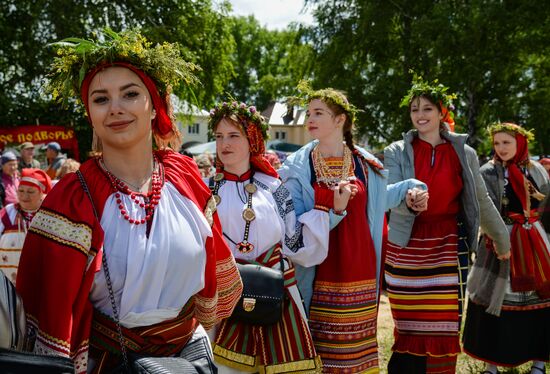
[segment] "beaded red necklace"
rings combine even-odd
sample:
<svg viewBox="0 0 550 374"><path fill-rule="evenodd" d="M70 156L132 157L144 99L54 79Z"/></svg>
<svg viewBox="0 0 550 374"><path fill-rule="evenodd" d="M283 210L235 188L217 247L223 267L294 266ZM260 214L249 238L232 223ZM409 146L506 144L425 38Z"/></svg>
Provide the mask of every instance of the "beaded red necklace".
<svg viewBox="0 0 550 374"><path fill-rule="evenodd" d="M151 190L145 194L133 191L128 187L127 183L118 178L107 169L102 158L99 159L99 164L104 172L106 173L114 189L116 190L115 195L116 203L123 218L131 224L139 225L144 224L151 220L153 216L156 205L157 206L161 196L161 191L164 184L164 171L162 163L158 162L156 156L154 156L153 169L151 177ZM129 213L123 203L121 193L129 195L133 203L145 210L145 218L138 218L130 217ZM139 200L139 196L143 197L143 201Z"/></svg>

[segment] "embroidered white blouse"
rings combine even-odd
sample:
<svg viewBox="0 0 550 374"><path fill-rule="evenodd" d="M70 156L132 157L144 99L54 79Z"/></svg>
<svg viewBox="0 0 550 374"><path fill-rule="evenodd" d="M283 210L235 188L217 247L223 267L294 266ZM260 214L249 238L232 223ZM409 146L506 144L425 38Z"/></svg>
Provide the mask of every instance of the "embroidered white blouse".
<svg viewBox="0 0 550 374"><path fill-rule="evenodd" d="M218 191L221 200L217 208L226 241L236 259L253 260L271 248L278 243L282 243L284 255L294 262L303 266L313 266L321 263L328 256L329 224L329 214L321 210L312 210L303 214L297 221L291 196L280 180L260 172L254 172L253 181L258 190L252 194L252 208L255 213L255 218L250 225L248 241L254 245L254 249L247 253L243 253L238 250L236 244L243 240L245 224L242 213L247 206L247 200L248 194L244 188L248 184L249 180L242 182L232 181L225 179L221 181Z"/></svg>

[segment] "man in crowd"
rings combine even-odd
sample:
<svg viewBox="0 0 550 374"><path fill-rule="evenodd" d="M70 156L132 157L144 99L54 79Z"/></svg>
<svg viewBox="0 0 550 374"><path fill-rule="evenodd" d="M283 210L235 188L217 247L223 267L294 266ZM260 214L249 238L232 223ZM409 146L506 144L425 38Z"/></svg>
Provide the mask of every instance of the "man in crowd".
<svg viewBox="0 0 550 374"><path fill-rule="evenodd" d="M20 147L20 152L21 156L19 162L19 169L20 173L24 168L40 168L40 162L34 159L34 150L35 148L33 142L23 142Z"/></svg>
<svg viewBox="0 0 550 374"><path fill-rule="evenodd" d="M56 142L49 142L46 147L46 154L47 164L45 170L52 180L56 179L56 175L58 170L63 164L66 159L66 155L62 154L60 145Z"/></svg>

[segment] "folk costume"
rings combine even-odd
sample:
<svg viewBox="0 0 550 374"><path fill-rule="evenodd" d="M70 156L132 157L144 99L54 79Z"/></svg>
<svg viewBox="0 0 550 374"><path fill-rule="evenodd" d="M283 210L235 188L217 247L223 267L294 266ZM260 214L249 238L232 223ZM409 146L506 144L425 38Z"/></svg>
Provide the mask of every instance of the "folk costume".
<svg viewBox="0 0 550 374"><path fill-rule="evenodd" d="M403 135L403 140L393 143L384 150L385 164L389 171L389 184L408 178L417 178L427 184L430 195L427 210L418 214L411 211L403 204L390 212L388 245L385 263L385 280L395 326L393 352L388 367L388 373L455 373L457 356L461 351L459 337L465 292L469 251L476 249L479 224L485 230L492 233L499 251L506 252L509 247L509 239L501 233L505 226L496 209L490 200L479 172L476 152L466 144L466 136L449 132L446 125L440 125L440 135L444 142L435 146L419 138L417 130L411 130ZM446 88L441 85L429 90L427 84L415 77L415 83L402 103L408 107L413 99L426 95L442 108L450 108L452 96L445 94Z"/></svg>
<svg viewBox="0 0 550 374"><path fill-rule="evenodd" d="M35 212L27 212L21 209L18 203L13 204L9 204L0 211L0 268L11 282L15 284L16 280L18 266L21 252L28 228Z"/></svg>
<svg viewBox="0 0 550 374"><path fill-rule="evenodd" d="M0 268L12 283L16 284L17 271L23 244L30 224L37 210L26 210L21 207L19 203L12 203L0 210ZM28 168L23 171L19 184L36 188L40 193L47 194L51 189L51 179L41 170Z"/></svg>
<svg viewBox="0 0 550 374"><path fill-rule="evenodd" d="M75 174L70 174L56 185L33 220L21 258L17 287L24 301L35 353L69 356L74 360L77 373L86 373L90 345L95 350L96 370L101 371L101 364L108 361L110 352L119 349L109 296L104 271L101 266L101 255L106 253L121 324L129 338L127 349L149 355L170 355L180 352L200 322L207 330L220 320L229 316L240 295L241 285L232 256L223 240L213 201L194 163L188 158L171 151L156 152L159 167L164 171L161 195L149 228L145 225L134 225L123 218L117 200L121 200L131 216L137 216L141 211L130 194L119 194L98 157L85 162L80 169L89 187L100 221L95 220L92 206ZM144 328L161 330L143 335ZM177 336L176 343L168 343ZM172 330L162 331L168 325Z"/></svg>
<svg viewBox="0 0 550 374"><path fill-rule="evenodd" d="M81 165L79 173L71 173L64 177L47 197L32 223L22 252L17 287L25 305L30 346L37 353L67 356L73 359L77 373L109 371L121 362L122 343L126 351L145 356L172 356L180 354L200 333L207 340L201 325L208 329L230 315L242 292L242 285L233 257L224 241L211 192L203 183L196 164L189 158L167 149L152 152L151 190L146 193L135 192L107 168L101 156L93 158ZM149 91L156 114L151 124L153 137L158 147L162 147L176 138L174 124L170 119L167 86L183 75L178 69L186 67L173 46L165 44L152 49L142 36L132 30L113 36L114 32L106 29L105 42L97 44L87 41L79 43L74 40L62 43L50 87L61 90L71 89L65 96L79 92L87 110L88 87L94 75L102 68L121 65L138 75ZM208 348L204 345L194 356L208 361ZM64 63L71 64L72 69L55 69ZM82 82L78 72L82 69L88 72ZM103 61L97 66L89 66L90 61ZM66 80L74 81L74 87L66 84ZM164 65L168 61L169 69L161 69Z"/></svg>
<svg viewBox="0 0 550 374"><path fill-rule="evenodd" d="M512 251L510 261L499 261L494 254L491 235L485 232L467 284L470 296L464 333L464 350L470 355L491 364L501 366L517 366L529 361L550 361L550 246L547 233L541 225L539 211L544 197L550 193L550 183L546 170L537 162L529 160L527 145L532 135L517 125L501 124L489 128L491 135L502 131L514 136L517 142L517 151L513 159L505 163L497 155L480 169L490 196L506 223L511 237Z"/></svg>
<svg viewBox="0 0 550 374"><path fill-rule="evenodd" d="M211 127L214 128L222 117L217 111L225 113L228 118L230 112L236 112L239 125L248 137L250 156L250 169L240 177L225 170L221 160L217 160L217 173L213 181L213 188L224 236L237 262L257 264L281 270L281 255L283 259L286 298L281 320L275 324L264 326L244 323L231 319L224 320L218 327L214 345L214 355L221 373L231 372L294 373L311 373L320 371L321 361L315 350L307 323L307 319L296 283L293 261L310 266L321 262L326 258L328 249L328 238L326 234L329 225L328 208L321 206L303 215L300 220L296 219L290 194L265 156L263 129L268 127L256 114L253 106L251 114L249 107L238 109L237 103L230 103L228 107L218 106L212 115Z"/></svg>
<svg viewBox="0 0 550 374"><path fill-rule="evenodd" d="M388 207L396 206L403 200L409 188L424 187L422 183L412 180L387 186L387 173L373 156L361 148L349 153L346 146L344 157L324 159L326 166L336 171L340 180L343 170L346 177L358 186L358 193L349 201L345 212L338 216L331 210L331 230L325 234L329 237L329 253L327 259L317 266L300 266L296 269L300 290L309 309L309 322L316 348L323 361L323 371L331 373L352 372L378 372L378 356L376 336L380 262L382 257L382 241L385 224L384 213ZM312 141L288 157L279 172L286 186L291 193L297 216L301 216L325 199L328 189L326 182L318 182L319 177L325 174L316 170L315 159L320 155L315 151L318 141Z"/></svg>

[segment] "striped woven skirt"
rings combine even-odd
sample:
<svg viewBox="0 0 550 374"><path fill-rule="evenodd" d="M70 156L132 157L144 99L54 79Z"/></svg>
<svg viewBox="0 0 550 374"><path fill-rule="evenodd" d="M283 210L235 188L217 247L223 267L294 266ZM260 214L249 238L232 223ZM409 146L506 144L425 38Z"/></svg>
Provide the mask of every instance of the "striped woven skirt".
<svg viewBox="0 0 550 374"><path fill-rule="evenodd" d="M394 332L395 342L392 350L401 354L409 354L417 356L426 356L424 373L454 373L457 355L461 352L459 335L468 263L468 253L465 239L455 217L439 216L425 221L417 220L407 247L401 247L388 242L385 272L385 277L395 328ZM397 354L396 359L404 356Z"/></svg>
<svg viewBox="0 0 550 374"><path fill-rule="evenodd" d="M302 307L297 304L301 302L296 284L294 266L290 262L284 273L285 287L287 295L281 320L276 324L268 326L251 325L229 319L223 320L218 327L213 348L215 360L221 364L245 372L276 373L319 373L321 369L321 361L316 353ZM279 245L258 257L253 263L274 268L279 268L281 252Z"/></svg>
<svg viewBox="0 0 550 374"><path fill-rule="evenodd" d="M323 281L316 281L310 309L310 326L317 351L323 359L323 373L379 373L376 331L377 312L376 295L376 283L375 279L368 280L346 283L338 283Z"/></svg>

